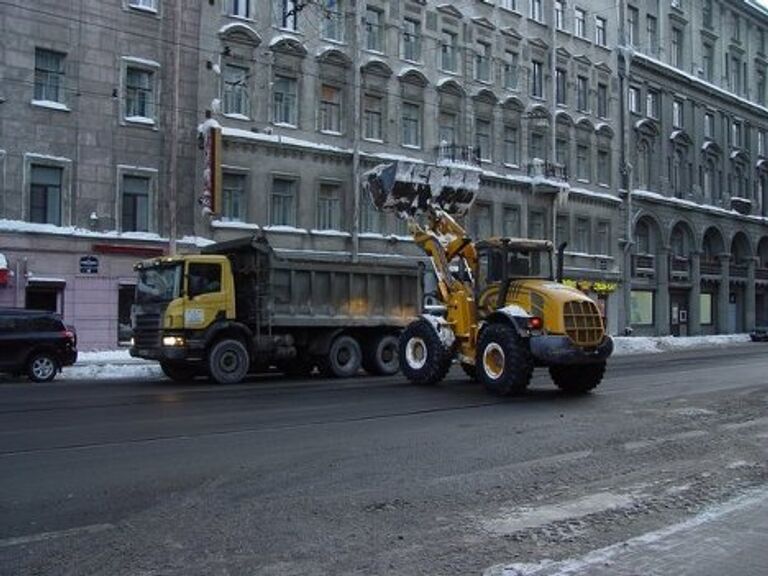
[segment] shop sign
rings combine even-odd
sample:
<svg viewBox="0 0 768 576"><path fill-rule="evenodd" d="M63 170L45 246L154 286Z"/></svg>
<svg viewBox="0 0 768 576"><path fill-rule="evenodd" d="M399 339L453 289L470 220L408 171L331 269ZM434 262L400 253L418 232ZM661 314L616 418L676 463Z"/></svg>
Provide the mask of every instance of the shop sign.
<svg viewBox="0 0 768 576"><path fill-rule="evenodd" d="M79 261L79 266L80 274L98 274L99 270L99 259L94 256L82 256Z"/></svg>

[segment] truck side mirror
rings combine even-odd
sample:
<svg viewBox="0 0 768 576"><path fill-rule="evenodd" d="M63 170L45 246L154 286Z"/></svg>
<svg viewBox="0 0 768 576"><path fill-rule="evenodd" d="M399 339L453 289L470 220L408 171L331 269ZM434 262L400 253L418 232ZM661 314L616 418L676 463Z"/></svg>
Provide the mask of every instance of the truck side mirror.
<svg viewBox="0 0 768 576"><path fill-rule="evenodd" d="M563 280L564 256L564 252L567 246L567 242L562 242L558 247L557 251L556 276L556 281L561 284Z"/></svg>

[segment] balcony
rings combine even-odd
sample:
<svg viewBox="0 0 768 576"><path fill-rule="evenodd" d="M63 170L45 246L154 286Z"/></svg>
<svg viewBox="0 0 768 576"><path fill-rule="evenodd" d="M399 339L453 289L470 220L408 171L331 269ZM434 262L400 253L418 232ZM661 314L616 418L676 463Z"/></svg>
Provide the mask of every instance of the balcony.
<svg viewBox="0 0 768 576"><path fill-rule="evenodd" d="M751 212L752 204L751 200L746 198L740 197L731 197L730 201L731 205L731 209L743 215L749 215Z"/></svg>
<svg viewBox="0 0 768 576"><path fill-rule="evenodd" d="M475 146L451 144L442 144L437 147L437 165L459 165L479 167L481 163L480 154L480 148Z"/></svg>
<svg viewBox="0 0 768 576"><path fill-rule="evenodd" d="M634 277L647 277L651 278L655 276L655 256L650 254L632 254L632 269Z"/></svg>
<svg viewBox="0 0 768 576"><path fill-rule="evenodd" d="M755 278L759 280L768 280L768 268L758 267L755 271Z"/></svg>
<svg viewBox="0 0 768 576"><path fill-rule="evenodd" d="M748 275L748 265L744 264L736 263L730 263L729 267L729 271L730 277L735 278L746 278Z"/></svg>
<svg viewBox="0 0 768 576"><path fill-rule="evenodd" d="M721 263L716 260L704 260L703 258L700 264L700 268L701 274L706 275L719 276L721 273Z"/></svg>
<svg viewBox="0 0 768 576"><path fill-rule="evenodd" d="M684 257L674 255L670 257L670 279L675 280L688 280L690 273L690 263L689 259Z"/></svg>
<svg viewBox="0 0 768 576"><path fill-rule="evenodd" d="M542 178L555 181L566 182L568 179L568 172L567 165L535 159L527 164L527 173L529 177L536 178Z"/></svg>

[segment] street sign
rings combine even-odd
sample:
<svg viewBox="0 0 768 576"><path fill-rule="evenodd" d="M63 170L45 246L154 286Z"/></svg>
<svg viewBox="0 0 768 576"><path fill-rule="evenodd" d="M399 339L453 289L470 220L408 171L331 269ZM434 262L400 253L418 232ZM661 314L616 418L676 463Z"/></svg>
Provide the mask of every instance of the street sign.
<svg viewBox="0 0 768 576"><path fill-rule="evenodd" d="M79 268L81 274L98 274L99 268L99 259L94 256L82 256L79 261Z"/></svg>

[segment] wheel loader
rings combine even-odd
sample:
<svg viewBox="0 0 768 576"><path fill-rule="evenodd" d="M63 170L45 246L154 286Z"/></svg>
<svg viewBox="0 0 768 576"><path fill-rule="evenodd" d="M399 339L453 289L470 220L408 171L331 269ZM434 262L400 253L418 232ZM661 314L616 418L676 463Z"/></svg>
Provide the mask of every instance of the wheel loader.
<svg viewBox="0 0 768 576"><path fill-rule="evenodd" d="M535 367L547 367L554 382L562 391L585 394L600 383L613 346L597 305L582 292L561 283L565 243L556 251L551 241L514 238L491 238L474 242L457 220L469 210L479 190L479 172L471 168L430 165L399 161L377 166L363 175L362 184L376 209L396 214L407 221L410 234L431 260L437 282L436 297L440 305L425 306L425 312L405 328L399 339L399 359L402 372L411 381L418 384L435 384L443 379L454 362L459 362L469 377L480 382L491 392L502 396L522 392L529 384Z"/></svg>

